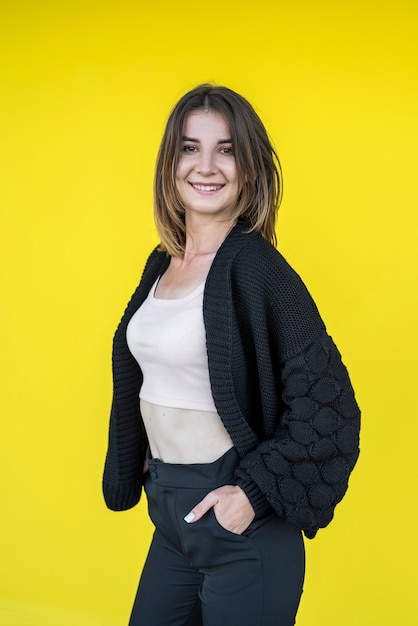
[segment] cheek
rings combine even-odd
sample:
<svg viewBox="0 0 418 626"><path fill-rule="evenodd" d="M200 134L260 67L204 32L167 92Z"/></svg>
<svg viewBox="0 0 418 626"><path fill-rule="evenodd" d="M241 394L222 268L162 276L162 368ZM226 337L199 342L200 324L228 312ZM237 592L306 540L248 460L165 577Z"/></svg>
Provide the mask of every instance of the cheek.
<svg viewBox="0 0 418 626"><path fill-rule="evenodd" d="M238 175L237 168L235 162L232 162L229 167L229 171L228 175L230 180L236 182L237 185L238 183Z"/></svg>
<svg viewBox="0 0 418 626"><path fill-rule="evenodd" d="M186 174L183 167L179 164L177 168L174 181L175 185L175 188L180 199L184 202L187 191L187 184L185 180Z"/></svg>
<svg viewBox="0 0 418 626"><path fill-rule="evenodd" d="M175 180L177 185L183 183L187 175L190 168L187 167L187 164L180 160L177 166L175 177Z"/></svg>

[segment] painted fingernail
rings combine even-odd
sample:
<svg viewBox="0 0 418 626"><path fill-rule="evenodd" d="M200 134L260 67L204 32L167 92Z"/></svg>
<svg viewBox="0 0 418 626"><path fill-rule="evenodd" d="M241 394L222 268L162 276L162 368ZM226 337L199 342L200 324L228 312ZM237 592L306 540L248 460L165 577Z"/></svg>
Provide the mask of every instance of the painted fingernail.
<svg viewBox="0 0 418 626"><path fill-rule="evenodd" d="M189 514L184 517L184 521L188 523L192 522L194 520L195 516L193 512L190 512Z"/></svg>

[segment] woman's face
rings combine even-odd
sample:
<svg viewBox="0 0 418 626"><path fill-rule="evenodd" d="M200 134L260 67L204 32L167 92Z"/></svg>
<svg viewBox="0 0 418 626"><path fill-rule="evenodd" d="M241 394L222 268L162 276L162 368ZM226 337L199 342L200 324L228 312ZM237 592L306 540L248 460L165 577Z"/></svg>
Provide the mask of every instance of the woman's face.
<svg viewBox="0 0 418 626"><path fill-rule="evenodd" d="M237 170L229 127L226 120L221 114L209 111L198 110L190 113L184 124L181 153L176 172L176 186L179 194L186 208L186 213L204 214L229 219L234 208L240 191Z"/></svg>

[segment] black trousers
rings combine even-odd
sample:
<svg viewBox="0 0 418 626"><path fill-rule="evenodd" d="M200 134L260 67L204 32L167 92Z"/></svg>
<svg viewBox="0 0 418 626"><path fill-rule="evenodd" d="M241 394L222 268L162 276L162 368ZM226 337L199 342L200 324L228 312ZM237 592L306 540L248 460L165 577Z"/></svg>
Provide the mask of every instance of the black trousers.
<svg viewBox="0 0 418 626"><path fill-rule="evenodd" d="M234 484L233 474L239 457L233 448L212 464L165 464L157 459L148 460L150 471L145 484L150 516L156 528L141 578L130 621L130 626L293 626L302 591L305 562L303 539L300 532L272 513L263 518L254 520L242 535L228 531L219 524L212 508L200 521L188 524L182 519L209 491L227 484Z"/></svg>

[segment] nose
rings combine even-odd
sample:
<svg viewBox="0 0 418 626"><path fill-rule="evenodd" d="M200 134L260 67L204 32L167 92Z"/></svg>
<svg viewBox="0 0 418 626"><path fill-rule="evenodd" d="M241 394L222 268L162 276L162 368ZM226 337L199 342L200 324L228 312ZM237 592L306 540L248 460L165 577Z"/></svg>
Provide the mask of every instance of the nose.
<svg viewBox="0 0 418 626"><path fill-rule="evenodd" d="M201 150L199 154L199 158L196 167L196 172L204 176L208 176L216 172L216 168L215 155L211 151L207 151Z"/></svg>

